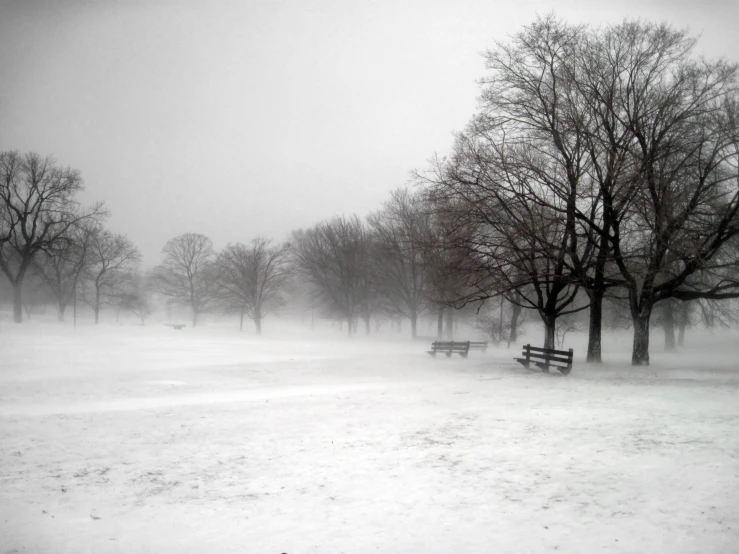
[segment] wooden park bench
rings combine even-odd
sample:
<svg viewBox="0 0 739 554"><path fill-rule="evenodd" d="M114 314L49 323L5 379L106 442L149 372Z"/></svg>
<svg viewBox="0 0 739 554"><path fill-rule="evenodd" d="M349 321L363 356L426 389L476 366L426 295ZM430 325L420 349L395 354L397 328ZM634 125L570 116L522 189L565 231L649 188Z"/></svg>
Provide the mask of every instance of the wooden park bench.
<svg viewBox="0 0 739 554"><path fill-rule="evenodd" d="M184 324L164 324L167 326L171 327L176 330L181 330L187 326Z"/></svg>
<svg viewBox="0 0 739 554"><path fill-rule="evenodd" d="M467 357L470 347L470 341L459 342L449 341L434 341L432 344L432 349L428 353L433 356L435 356L437 352L441 352L445 353L447 357L451 357L452 353L458 353L463 357Z"/></svg>
<svg viewBox="0 0 739 554"><path fill-rule="evenodd" d="M523 347L522 358L516 358L516 360L528 368L532 362L539 367L545 372L549 372L549 368L553 367L557 369L564 375L568 375L571 371L573 358L573 351L571 348L567 351L534 347L528 344Z"/></svg>
<svg viewBox="0 0 739 554"><path fill-rule="evenodd" d="M487 350L488 345L488 341L480 341L476 342L472 341L471 343L470 341L470 350L479 350L483 352Z"/></svg>

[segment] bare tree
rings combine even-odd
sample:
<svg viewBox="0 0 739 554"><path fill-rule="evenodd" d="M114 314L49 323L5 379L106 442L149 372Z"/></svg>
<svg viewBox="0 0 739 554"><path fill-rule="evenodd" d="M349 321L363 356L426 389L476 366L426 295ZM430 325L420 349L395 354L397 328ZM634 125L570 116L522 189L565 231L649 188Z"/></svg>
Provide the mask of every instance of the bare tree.
<svg viewBox="0 0 739 554"><path fill-rule="evenodd" d="M580 73L587 108L594 117L593 135L596 139L591 158L604 166L612 159L626 160L625 168L609 179L607 170L597 181L605 218L611 223L606 228L589 213L577 213L576 217L606 241L626 291L634 328L633 365L649 365L649 324L653 306L664 299L729 298L739 294L739 281L727 274L726 259L738 260L723 253L739 232L739 176L737 172L739 127L737 123L737 66L723 61L714 62L690 57L695 41L685 33L663 25L627 22L610 27L591 38L587 62Z"/></svg>
<svg viewBox="0 0 739 554"><path fill-rule="evenodd" d="M482 112L477 121L476 128L501 151L500 161L521 175L520 167L524 167L539 182L540 190L528 187L523 191L529 203L539 203L558 213L563 222L566 241L562 250L566 270L577 276L589 299L590 320L587 361L601 362L602 302L608 288L618 284L609 265L609 243L576 219L579 210L593 217L602 214L602 197L593 183L594 175L611 180L623 163L617 156L609 157L605 166L594 165L590 155L593 144L590 140L594 117L584 106L582 91L577 85L581 66L589 63L583 54L589 36L587 27L565 24L551 15L538 19L515 34L509 44L498 44L496 48L485 53L486 64L490 74L483 79ZM608 229L610 224L607 217L598 217L601 229Z"/></svg>
<svg viewBox="0 0 739 554"><path fill-rule="evenodd" d="M37 268L40 275L53 294L58 307L58 319L63 322L67 305L75 298L76 291L81 278L89 268L91 262L90 249L90 244L93 233L93 228L85 225L71 227L68 234L54 244L45 249L35 258L33 263Z"/></svg>
<svg viewBox="0 0 739 554"><path fill-rule="evenodd" d="M214 262L215 254L211 240L202 234L188 233L174 238L167 242L162 251L164 255L164 262L155 268L153 276L153 284L159 292L171 299L174 303L189 307L192 311L192 323L194 328L197 324L198 316L207 310L213 299L213 294L215 290L215 279Z"/></svg>
<svg viewBox="0 0 739 554"><path fill-rule="evenodd" d="M0 153L0 268L13 286L14 322L22 323L22 290L25 274L39 252L49 249L58 244L69 232L72 227L86 220L93 220L104 215L103 204L98 204L81 212L74 196L83 189L81 176L77 170L59 167L54 159L49 157L44 158L34 153L22 154L16 151Z"/></svg>
<svg viewBox="0 0 739 554"><path fill-rule="evenodd" d="M410 320L412 337L416 338L418 317L422 314L427 303L427 291L428 281L424 256L432 223L421 193L412 193L406 189L400 189L393 192L381 211L371 214L368 219L369 224L376 234L378 244L376 257L377 265L376 272L389 303L395 310Z"/></svg>
<svg viewBox="0 0 739 554"><path fill-rule="evenodd" d="M126 279L126 285L118 296L118 307L129 311L139 318L142 326L145 325L145 319L150 315L152 311L149 286L145 277L138 273L134 273Z"/></svg>
<svg viewBox="0 0 739 554"><path fill-rule="evenodd" d="M357 216L337 217L329 221L323 222L310 229L297 231L293 233L295 262L298 269L314 287L331 312L340 314L348 324L348 335L352 336L354 328L354 320L358 315L366 290L366 261L369 254L369 244L365 227Z"/></svg>
<svg viewBox="0 0 739 554"><path fill-rule="evenodd" d="M474 213L478 220L475 239L466 245L472 260L485 260L477 284L482 297L505 279L527 300L527 289L536 293L527 303L538 305L545 324L575 297L569 292L584 288L592 302L588 360L600 360L600 322L605 292L619 286L626 291L634 329L632 364L649 364L649 321L653 306L664 299L724 299L739 296L738 262L732 242L739 233L739 125L736 64L693 59L691 53L695 40L668 26L629 21L603 29L569 26L549 16L524 29L511 42L485 54L492 75L483 82L482 110L464 133L459 135L452 158L437 164L432 190L468 225Z"/></svg>
<svg viewBox="0 0 739 554"><path fill-rule="evenodd" d="M579 282L568 264L570 229L557 206L557 197L550 196L546 202L539 200L546 197L546 187L539 166L545 161L526 159L527 152L520 152L515 147L508 151L504 142L498 144L487 135L479 136L479 127L474 122L467 134L460 134L451 160L437 161L431 174L425 178L429 185L430 197L445 226L443 236L454 237L454 247L465 256L456 264L470 276L465 295L457 299L463 303L483 301L503 294L522 307L536 310L545 325L545 348L554 348L557 317L584 309L573 304L579 288ZM557 171L556 166L550 168L551 174Z"/></svg>
<svg viewBox="0 0 739 554"><path fill-rule="evenodd" d="M364 246L365 254L359 261L360 265L359 272L359 301L357 311L358 317L363 320L365 327L365 334L369 335L371 331L371 318L377 311L387 304L386 292L381 273L382 266L380 260L380 255L382 244L377 233L366 228ZM356 320L355 322L355 333L356 331Z"/></svg>
<svg viewBox="0 0 739 554"><path fill-rule="evenodd" d="M217 297L226 311L240 314L240 330L242 330L244 315L254 322L257 334L261 334L263 318L281 306L283 302L282 293L289 275L288 259L289 245L272 245L272 241L264 238L255 238L249 246L241 244L228 245L218 256L216 260Z"/></svg>
<svg viewBox="0 0 739 554"><path fill-rule="evenodd" d="M99 229L92 233L89 246L90 250L90 267L88 271L89 283L91 290L85 299L94 310L95 324L99 323L99 313L103 306L108 305L116 301L118 296L122 291L123 285L131 276L131 272L137 268L141 258L139 251L127 237L119 234L114 234L104 229Z"/></svg>

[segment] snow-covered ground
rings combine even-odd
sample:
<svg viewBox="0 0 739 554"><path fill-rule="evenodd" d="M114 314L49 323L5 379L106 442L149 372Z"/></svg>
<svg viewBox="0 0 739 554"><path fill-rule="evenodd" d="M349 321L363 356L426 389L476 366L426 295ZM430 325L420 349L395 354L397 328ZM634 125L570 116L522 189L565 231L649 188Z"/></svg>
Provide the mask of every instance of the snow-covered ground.
<svg viewBox="0 0 739 554"><path fill-rule="evenodd" d="M526 370L513 361L516 349L472 353L468 359L427 356L425 342L313 339L309 333L276 333L261 339L220 326L175 331L162 325L78 327L30 322L19 327L4 322L0 331L0 552L67 553L362 553L366 552L431 553L738 553L739 545L739 333L689 335L689 344L680 354L662 354L659 334L653 337L652 367L630 368L627 334L606 341L604 367L584 364L584 336L567 336L578 360L569 378Z"/></svg>

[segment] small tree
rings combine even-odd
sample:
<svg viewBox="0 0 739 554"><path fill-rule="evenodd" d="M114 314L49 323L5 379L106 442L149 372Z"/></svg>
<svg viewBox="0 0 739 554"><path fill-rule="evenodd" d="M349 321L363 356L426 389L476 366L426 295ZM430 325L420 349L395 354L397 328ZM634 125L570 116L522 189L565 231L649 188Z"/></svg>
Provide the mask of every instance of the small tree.
<svg viewBox="0 0 739 554"><path fill-rule="evenodd" d="M297 231L293 234L295 246L294 250L295 262L298 269L314 287L316 292L322 299L331 313L338 314L348 323L348 335L352 336L354 329L354 320L359 314L365 296L367 283L366 276L368 258L370 254L368 235L364 226L357 216L350 217L337 217L329 221L320 223L311 229L304 231Z"/></svg>
<svg viewBox="0 0 739 554"><path fill-rule="evenodd" d="M273 246L270 240L263 238L255 238L249 246L241 244L228 245L218 256L216 260L217 298L225 310L230 313L238 313L240 317L240 330L242 330L244 315L254 322L257 334L261 334L263 318L283 304L282 293L289 275L287 260L289 245Z"/></svg>
<svg viewBox="0 0 739 554"><path fill-rule="evenodd" d="M414 194L405 189L400 189L391 193L391 198L380 211L369 216L368 221L376 236L377 245L376 254L376 274L389 305L396 311L410 320L412 337L416 338L418 317L422 314L426 306L428 281L424 256L431 225L431 219L420 193Z"/></svg>
<svg viewBox="0 0 739 554"><path fill-rule="evenodd" d="M153 278L153 284L160 293L170 298L173 303L189 307L192 312L192 325L196 326L199 315L206 311L213 300L215 289L215 279L214 262L215 254L211 239L201 234L187 233L169 240L163 249L164 259L163 263L154 269Z"/></svg>
<svg viewBox="0 0 739 554"><path fill-rule="evenodd" d="M488 336L497 345L505 341L507 347L516 342L518 335L525 321L525 317L522 317L522 309L519 303L521 299L514 294L512 296L516 299L515 303L506 300L505 296L501 296L497 299L498 303L483 316L478 317L477 322L477 328Z"/></svg>
<svg viewBox="0 0 739 554"><path fill-rule="evenodd" d="M90 242L90 268L88 272L91 290L89 295L86 295L86 300L94 310L95 324L99 323L99 313L103 306L111 304L122 291L123 285L140 262L140 253L130 240L125 236L102 229L98 229L92 234Z"/></svg>
<svg viewBox="0 0 739 554"><path fill-rule="evenodd" d="M149 289L145 280L140 274L132 274L128 280L127 278L128 286L120 293L118 306L122 309L129 311L139 318L142 326L145 325L145 319L152 313Z"/></svg>
<svg viewBox="0 0 739 554"><path fill-rule="evenodd" d="M73 300L79 282L90 268L90 244L93 231L91 227L83 225L71 228L69 234L59 241L43 251L39 255L33 262L43 280L52 292L58 308L58 319L63 322L67 305Z"/></svg>

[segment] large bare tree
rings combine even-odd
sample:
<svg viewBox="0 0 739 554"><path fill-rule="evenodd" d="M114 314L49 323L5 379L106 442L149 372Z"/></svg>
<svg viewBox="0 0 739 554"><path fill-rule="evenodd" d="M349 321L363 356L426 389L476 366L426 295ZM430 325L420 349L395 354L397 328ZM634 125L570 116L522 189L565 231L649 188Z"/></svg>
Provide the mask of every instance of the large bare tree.
<svg viewBox="0 0 739 554"><path fill-rule="evenodd" d="M577 218L604 239L626 289L634 328L633 365L649 364L649 323L654 305L672 297L686 300L700 298L728 298L739 294L739 281L729 268L739 260L728 250L739 231L739 203L737 83L737 65L693 57L694 41L686 32L662 25L626 21L591 36L579 77L584 106L593 116L591 157L595 166L603 168L596 180L603 205L601 220L587 213L577 213ZM614 162L624 167L614 174L610 167Z"/></svg>
<svg viewBox="0 0 739 554"><path fill-rule="evenodd" d="M177 304L189 307L192 312L192 325L196 326L199 315L205 312L212 302L215 289L215 277L214 264L215 254L211 240L202 234L192 233L187 233L174 238L167 242L162 251L164 255L163 263L155 268L153 274L153 284L158 291Z"/></svg>
<svg viewBox="0 0 739 554"><path fill-rule="evenodd" d="M491 75L485 79L480 112L458 142L438 181L457 183L454 200L463 208L459 214L480 213L482 203L495 208L486 210L490 221L479 230L497 229L492 237L481 235L474 259L512 259L496 241L507 232L494 221L505 220L510 238L528 237L532 257L547 262L542 268L548 278L576 279L591 299L591 321L588 360L599 361L601 307L606 290L625 289L634 329L632 364L649 364L649 322L653 306L668 299L727 298L739 295L732 241L739 233L739 208L737 65L694 58L691 53L695 42L685 33L667 26L630 21L600 29L566 25L550 15L526 27L507 44L485 54ZM496 287L495 274L532 277L527 286L536 288L535 273L528 262L513 272L492 265L488 287ZM528 229L520 223L528 210L535 227Z"/></svg>
<svg viewBox="0 0 739 554"><path fill-rule="evenodd" d="M104 215L103 204L98 204L82 211L74 196L83 189L81 176L77 170L60 167L52 157L42 157L34 153L22 154L16 151L0 152L0 268L13 286L14 322L21 323L23 319L22 302L23 282L30 265L40 252L54 247L67 236L72 228L86 220L98 219Z"/></svg>
<svg viewBox="0 0 739 554"><path fill-rule="evenodd" d="M229 312L239 313L240 319L240 330L243 329L244 315L254 322L257 334L261 334L263 318L283 304L282 293L289 275L288 257L289 245L273 245L271 241L262 237L252 240L249 246L239 243L226 246L216 259L216 272L218 287L216 294L223 307Z"/></svg>
<svg viewBox="0 0 739 554"><path fill-rule="evenodd" d="M589 299L590 319L587 358L589 362L601 362L602 303L607 290L616 284L608 270L608 242L604 239L598 241L594 232L577 221L577 211L584 211L593 216L602 212L602 199L593 183L589 139L594 117L585 107L578 85L579 64L587 64L582 55L588 36L587 27L565 24L551 15L536 20L514 35L508 43L501 43L484 54L488 73L482 81L481 112L472 127L478 140L488 141L489 152L498 152L495 164L504 169L505 176L512 175L523 182L515 195L530 204L538 204L562 220L561 236L565 239L556 249L562 263L562 277L567 273L576 275ZM609 168L614 172L620 167L614 157ZM602 228L608 229L608 219L599 218Z"/></svg>

